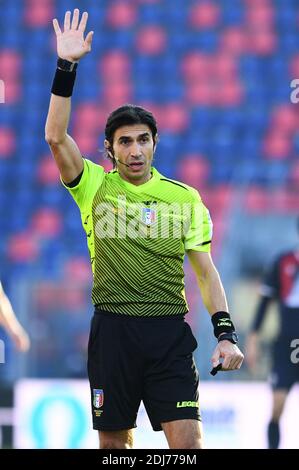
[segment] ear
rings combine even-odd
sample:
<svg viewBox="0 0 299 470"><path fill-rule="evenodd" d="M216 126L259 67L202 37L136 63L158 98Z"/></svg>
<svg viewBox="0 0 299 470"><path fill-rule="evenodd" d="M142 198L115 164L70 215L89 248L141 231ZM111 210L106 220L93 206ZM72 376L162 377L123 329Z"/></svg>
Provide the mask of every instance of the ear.
<svg viewBox="0 0 299 470"><path fill-rule="evenodd" d="M106 149L109 149L110 148L110 144L108 140L106 138L104 141L104 145Z"/></svg>

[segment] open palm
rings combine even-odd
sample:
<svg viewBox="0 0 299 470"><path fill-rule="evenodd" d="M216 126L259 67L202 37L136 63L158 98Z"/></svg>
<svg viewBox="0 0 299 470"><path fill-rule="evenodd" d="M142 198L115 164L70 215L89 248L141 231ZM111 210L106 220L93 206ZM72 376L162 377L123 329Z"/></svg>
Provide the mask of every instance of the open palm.
<svg viewBox="0 0 299 470"><path fill-rule="evenodd" d="M56 34L57 42L57 52L59 57L71 61L77 61L85 55L91 50L91 46L93 31L88 33L84 40L84 33L86 26L88 17L88 13L84 11L79 24L79 10L75 9L73 13L72 23L71 20L71 11L66 11L64 19L64 31L62 32L56 17L53 21L53 26Z"/></svg>

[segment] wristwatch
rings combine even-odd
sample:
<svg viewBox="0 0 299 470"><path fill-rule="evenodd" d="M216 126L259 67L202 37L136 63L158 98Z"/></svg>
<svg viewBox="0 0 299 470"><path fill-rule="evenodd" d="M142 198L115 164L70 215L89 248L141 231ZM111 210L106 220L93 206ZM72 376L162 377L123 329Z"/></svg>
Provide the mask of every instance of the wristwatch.
<svg viewBox="0 0 299 470"><path fill-rule="evenodd" d="M57 68L64 71L69 72L75 72L77 68L78 64L78 62L72 62L65 59L63 59L59 57L57 60Z"/></svg>
<svg viewBox="0 0 299 470"><path fill-rule="evenodd" d="M218 338L218 342L222 341L223 340L227 340L234 344L237 344L238 342L238 335L234 332L230 332L232 333L225 333L221 334Z"/></svg>

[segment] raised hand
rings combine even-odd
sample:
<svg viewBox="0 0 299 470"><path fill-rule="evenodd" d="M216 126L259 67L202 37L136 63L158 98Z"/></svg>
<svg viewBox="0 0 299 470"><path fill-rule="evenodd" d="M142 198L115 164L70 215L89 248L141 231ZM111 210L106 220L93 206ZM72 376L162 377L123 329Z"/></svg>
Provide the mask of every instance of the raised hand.
<svg viewBox="0 0 299 470"><path fill-rule="evenodd" d="M91 46L93 34L93 31L90 31L84 40L84 32L86 27L88 16L88 12L83 12L80 23L79 22L79 9L75 9L73 13L72 23L70 10L65 13L64 24L64 31L62 32L56 17L53 21L53 26L56 34L57 42L57 53L60 58L68 60L72 62L77 61L89 52L91 51Z"/></svg>

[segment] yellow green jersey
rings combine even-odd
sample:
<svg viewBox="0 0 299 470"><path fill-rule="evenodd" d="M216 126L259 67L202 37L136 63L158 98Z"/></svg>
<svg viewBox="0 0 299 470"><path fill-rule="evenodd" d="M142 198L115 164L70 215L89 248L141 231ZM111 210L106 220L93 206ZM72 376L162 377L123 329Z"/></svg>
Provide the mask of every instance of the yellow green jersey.
<svg viewBox="0 0 299 470"><path fill-rule="evenodd" d="M105 173L104 168L84 158L84 169L79 183L73 187L65 186L71 194L79 207L83 226L86 233L93 274L92 301L96 307L107 312L137 316L158 316L184 314L189 312L185 294L183 262L186 251L191 250L203 252L210 252L212 233L212 224L208 209L204 205L198 192L192 187L164 177L152 166L151 177L145 184L135 185L121 178L117 170Z"/></svg>

